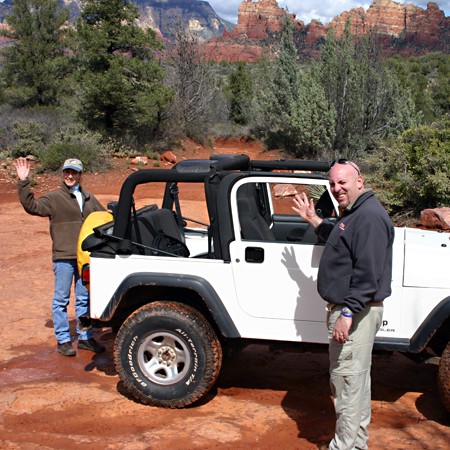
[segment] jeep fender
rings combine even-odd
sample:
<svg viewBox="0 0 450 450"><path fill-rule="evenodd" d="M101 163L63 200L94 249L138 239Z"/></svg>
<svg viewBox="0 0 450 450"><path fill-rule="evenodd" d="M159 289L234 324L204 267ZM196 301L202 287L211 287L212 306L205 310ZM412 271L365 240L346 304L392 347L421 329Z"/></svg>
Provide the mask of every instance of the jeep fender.
<svg viewBox="0 0 450 450"><path fill-rule="evenodd" d="M125 295L130 289L140 286L154 286L187 289L197 293L209 310L216 324L223 335L228 338L239 338L240 334L218 294L208 281L198 276L181 274L153 273L147 273L135 273L126 277L119 286L107 306L100 318L101 321L109 321L113 316L117 308Z"/></svg>
<svg viewBox="0 0 450 450"><path fill-rule="evenodd" d="M442 329L450 319L450 297L446 297L434 307L410 339L400 339L378 338L375 341L375 348L381 350L396 350L411 353L420 353L427 347L433 337L438 332L442 331L447 334L447 339L450 339L450 330Z"/></svg>
<svg viewBox="0 0 450 450"><path fill-rule="evenodd" d="M412 337L408 351L415 353L422 352L428 344L431 339L440 329L448 318L450 318L450 297L446 297L433 309ZM450 338L450 329L448 332Z"/></svg>

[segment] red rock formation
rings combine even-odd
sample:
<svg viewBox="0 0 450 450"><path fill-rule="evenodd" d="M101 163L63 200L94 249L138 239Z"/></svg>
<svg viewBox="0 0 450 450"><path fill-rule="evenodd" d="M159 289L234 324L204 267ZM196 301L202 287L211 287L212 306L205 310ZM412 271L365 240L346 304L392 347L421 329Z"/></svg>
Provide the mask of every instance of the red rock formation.
<svg viewBox="0 0 450 450"><path fill-rule="evenodd" d="M434 51L450 52L450 20L434 1L427 4L427 10L410 4L404 5L391 0L374 0L367 12L362 8L355 8L336 17L325 26L318 21L313 21L307 25L295 19L295 15L289 14L294 23L295 36L301 58L308 59L316 57L320 52L320 46L329 29L333 28L337 37L341 36L347 20L349 20L352 34L357 37L372 33L377 35L386 56L396 53L405 55L418 54ZM287 13L284 9L279 7L277 0L244 0L239 7L237 26L230 32L209 40L205 48L208 58L217 61L254 61L259 58L265 50L270 52L277 40L276 36L282 29Z"/></svg>
<svg viewBox="0 0 450 450"><path fill-rule="evenodd" d="M235 38L242 36L246 36L249 40L262 40L268 37L267 32L280 32L283 28L284 21L286 16L286 11L278 6L277 0L261 0L255 3L251 0L246 0L241 3L238 12L238 24L229 34L230 37Z"/></svg>
<svg viewBox="0 0 450 450"><path fill-rule="evenodd" d="M333 27L338 38L344 30L346 20L350 21L352 34L359 36L374 32L382 38L386 38L400 40L405 45L421 47L428 47L432 50L441 43L441 36L449 33L449 21L436 3L430 2L425 10L412 4L403 5L390 0L374 0L366 13L362 8L353 9L336 17L328 24L327 28Z"/></svg>
<svg viewBox="0 0 450 450"><path fill-rule="evenodd" d="M308 44L313 44L317 43L320 39L325 38L327 33L326 29L322 24L321 22L317 20L313 20L308 26L305 40L305 44L310 45Z"/></svg>
<svg viewBox="0 0 450 450"><path fill-rule="evenodd" d="M246 43L241 44L231 39L219 39L215 38L210 40L203 48L206 59L212 61L221 62L219 61L234 62L238 61L251 62L257 62L262 56L264 51L267 47L262 45Z"/></svg>
<svg viewBox="0 0 450 450"><path fill-rule="evenodd" d="M209 40L205 47L205 51L208 59L216 61L240 61L253 62L259 59L266 48L272 46L267 42L271 35L280 33L283 27L287 15L295 22L295 14L289 14L282 8L278 6L277 0L261 0L254 2L251 0L244 0L240 5L238 12L238 23L234 29L225 33L220 37ZM297 22L296 27L303 27L303 22Z"/></svg>
<svg viewBox="0 0 450 450"><path fill-rule="evenodd" d="M421 225L427 228L433 229L450 230L450 207L441 207L443 208L426 209L421 212Z"/></svg>

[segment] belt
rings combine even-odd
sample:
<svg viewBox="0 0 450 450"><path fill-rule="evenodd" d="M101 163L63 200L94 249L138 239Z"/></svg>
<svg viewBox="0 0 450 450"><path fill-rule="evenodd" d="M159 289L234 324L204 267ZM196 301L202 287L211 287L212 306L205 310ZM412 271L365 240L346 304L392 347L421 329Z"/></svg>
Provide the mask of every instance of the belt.
<svg viewBox="0 0 450 450"><path fill-rule="evenodd" d="M377 301L376 300L368 302L364 305L369 306L381 306L383 305L383 301ZM330 312L337 306L343 306L342 304L328 303L325 309L326 309L326 311Z"/></svg>

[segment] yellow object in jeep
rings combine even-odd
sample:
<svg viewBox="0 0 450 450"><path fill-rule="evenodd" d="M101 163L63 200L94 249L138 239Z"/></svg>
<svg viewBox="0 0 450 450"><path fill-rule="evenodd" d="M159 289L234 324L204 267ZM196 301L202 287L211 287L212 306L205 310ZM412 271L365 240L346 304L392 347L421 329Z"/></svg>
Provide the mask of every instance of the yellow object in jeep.
<svg viewBox="0 0 450 450"><path fill-rule="evenodd" d="M93 229L99 226L107 223L113 221L113 216L111 212L105 211L95 211L90 214L85 220L80 231L78 239L77 248L77 261L78 271L81 277L82 275L82 269L84 265L89 263L90 252L82 250L82 243L84 239L93 233Z"/></svg>

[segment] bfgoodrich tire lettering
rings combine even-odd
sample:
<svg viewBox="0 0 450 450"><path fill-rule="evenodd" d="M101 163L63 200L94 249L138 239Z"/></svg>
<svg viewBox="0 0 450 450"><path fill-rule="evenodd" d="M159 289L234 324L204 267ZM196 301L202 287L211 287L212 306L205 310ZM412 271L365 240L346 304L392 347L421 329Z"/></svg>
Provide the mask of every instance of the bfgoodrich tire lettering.
<svg viewBox="0 0 450 450"><path fill-rule="evenodd" d="M179 303L159 301L146 305L137 310L124 322L117 335L114 352L116 368L120 378L127 390L137 399L145 404L162 407L181 408L190 405L205 395L215 383L221 367L222 351L220 344L212 328L205 318L194 308Z"/></svg>
<svg viewBox="0 0 450 450"><path fill-rule="evenodd" d="M449 342L443 352L440 361L438 375L438 381L439 389L443 403L449 413L450 411L450 342Z"/></svg>

